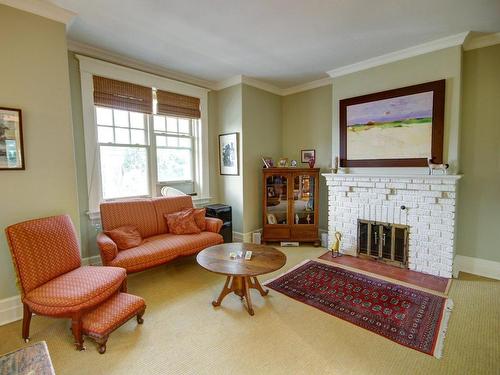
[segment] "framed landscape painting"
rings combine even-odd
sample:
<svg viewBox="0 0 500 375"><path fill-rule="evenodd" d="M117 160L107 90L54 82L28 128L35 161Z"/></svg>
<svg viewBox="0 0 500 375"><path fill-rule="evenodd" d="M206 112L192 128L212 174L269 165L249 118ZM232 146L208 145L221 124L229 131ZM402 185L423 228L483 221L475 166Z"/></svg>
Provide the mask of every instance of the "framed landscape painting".
<svg viewBox="0 0 500 375"><path fill-rule="evenodd" d="M340 116L340 166L345 167L422 167L427 166L427 159L431 158L434 163L442 163L444 115L445 80L431 82L352 98L340 100L339 110Z"/></svg>
<svg viewBox="0 0 500 375"><path fill-rule="evenodd" d="M20 109L6 108L0 108L0 170L25 170L23 145L22 124L22 115Z"/></svg>
<svg viewBox="0 0 500 375"><path fill-rule="evenodd" d="M239 175L239 168L238 133L219 134L220 168L220 175Z"/></svg>

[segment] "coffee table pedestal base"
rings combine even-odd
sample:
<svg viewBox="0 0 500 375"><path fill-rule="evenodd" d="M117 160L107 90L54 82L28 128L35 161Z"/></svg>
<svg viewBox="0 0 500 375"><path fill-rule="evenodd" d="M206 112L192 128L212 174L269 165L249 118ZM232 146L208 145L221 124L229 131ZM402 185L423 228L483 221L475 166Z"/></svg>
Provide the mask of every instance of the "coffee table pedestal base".
<svg viewBox="0 0 500 375"><path fill-rule="evenodd" d="M223 299L229 294L233 291L242 301L244 297L246 301L246 308L249 314L253 316L254 312L252 305L249 289L254 289L258 290L261 296L266 296L269 292L269 290L264 290L256 277L242 276L227 276L225 284L217 300L213 301L212 304L215 308L216 307L220 306Z"/></svg>

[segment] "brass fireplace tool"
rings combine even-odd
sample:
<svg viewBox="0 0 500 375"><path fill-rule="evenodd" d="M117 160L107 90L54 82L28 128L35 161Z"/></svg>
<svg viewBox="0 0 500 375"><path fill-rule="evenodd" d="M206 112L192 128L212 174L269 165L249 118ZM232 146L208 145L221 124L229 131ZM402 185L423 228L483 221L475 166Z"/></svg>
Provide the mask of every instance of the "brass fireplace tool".
<svg viewBox="0 0 500 375"><path fill-rule="evenodd" d="M338 257L342 256L342 253L340 253L340 244L342 237L342 235L339 231L335 232L335 236L336 240L334 244L332 245L331 250L332 257Z"/></svg>

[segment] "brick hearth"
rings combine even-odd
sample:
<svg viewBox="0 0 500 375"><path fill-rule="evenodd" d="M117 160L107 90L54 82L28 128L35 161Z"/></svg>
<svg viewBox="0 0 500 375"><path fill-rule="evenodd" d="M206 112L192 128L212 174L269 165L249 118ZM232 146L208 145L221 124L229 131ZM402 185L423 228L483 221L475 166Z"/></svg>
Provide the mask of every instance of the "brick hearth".
<svg viewBox="0 0 500 375"><path fill-rule="evenodd" d="M353 255L357 253L357 220L361 219L407 225L409 226L409 269L434 275L451 278L455 245L455 226L456 188L460 175L377 175L355 174L323 174L327 181L329 201L329 245L331 247L336 230L343 234L341 252Z"/></svg>

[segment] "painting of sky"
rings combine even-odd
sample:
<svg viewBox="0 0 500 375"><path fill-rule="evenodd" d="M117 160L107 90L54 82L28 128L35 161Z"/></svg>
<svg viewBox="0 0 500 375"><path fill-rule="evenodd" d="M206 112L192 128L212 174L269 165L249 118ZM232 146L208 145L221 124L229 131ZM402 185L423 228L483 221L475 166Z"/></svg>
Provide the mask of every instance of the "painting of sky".
<svg viewBox="0 0 500 375"><path fill-rule="evenodd" d="M402 121L410 119L427 118L432 117L433 99L433 92L425 92L416 94L404 96L349 106L347 109L347 126L358 125L372 123L384 123L398 121Z"/></svg>

